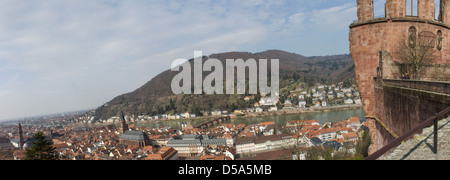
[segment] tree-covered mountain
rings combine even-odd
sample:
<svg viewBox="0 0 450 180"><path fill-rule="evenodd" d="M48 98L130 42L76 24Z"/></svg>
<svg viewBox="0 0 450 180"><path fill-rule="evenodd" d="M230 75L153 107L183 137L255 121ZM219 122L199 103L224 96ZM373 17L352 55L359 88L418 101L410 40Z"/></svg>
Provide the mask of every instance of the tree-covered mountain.
<svg viewBox="0 0 450 180"><path fill-rule="evenodd" d="M180 72L172 72L170 69L161 73L139 88L132 92L118 96L107 103L99 107L96 111L97 117L105 119L117 115L121 110L127 114L143 114L152 115L168 113L182 113L187 112L196 113L207 110L209 111L217 109L231 111L241 108L252 107L254 103L259 100L259 94L255 99L248 101L244 101L245 95L183 95L176 95L172 92L171 85L171 80ZM204 61L210 58L215 58L222 62L224 69L224 79L225 81L226 59L241 59L245 60L250 59L279 59L280 85L280 90L294 81L303 82L311 86L317 83L334 83L346 80L354 80L355 77L353 61L349 55L319 56L311 57L307 57L293 53L277 50L269 50L259 53L233 52L214 54L207 57L202 57ZM203 72L203 78L204 78L212 72ZM193 70L193 58L189 61ZM269 71L268 76L270 76L270 60L269 63Z"/></svg>

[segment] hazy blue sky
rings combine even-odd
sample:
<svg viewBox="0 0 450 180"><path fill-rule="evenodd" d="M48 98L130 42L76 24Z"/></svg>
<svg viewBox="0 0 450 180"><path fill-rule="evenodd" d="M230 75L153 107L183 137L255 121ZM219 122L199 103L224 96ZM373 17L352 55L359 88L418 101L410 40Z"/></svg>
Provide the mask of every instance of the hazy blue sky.
<svg viewBox="0 0 450 180"><path fill-rule="evenodd" d="M192 58L194 50L202 50L206 56L212 53L234 51L259 52L271 49L279 49L308 56L342 54L348 54L348 25L356 18L356 0L169 0L0 0L0 120L4 119L99 107L116 96L136 89L161 72L170 68L171 61L178 58ZM384 0L375 0L375 16L384 15Z"/></svg>

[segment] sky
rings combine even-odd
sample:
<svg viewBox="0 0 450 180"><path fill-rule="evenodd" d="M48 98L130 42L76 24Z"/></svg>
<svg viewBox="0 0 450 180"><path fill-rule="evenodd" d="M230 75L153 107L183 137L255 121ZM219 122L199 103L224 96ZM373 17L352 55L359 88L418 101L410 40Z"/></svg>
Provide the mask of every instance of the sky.
<svg viewBox="0 0 450 180"><path fill-rule="evenodd" d="M272 49L277 49L308 56L349 54L348 36L350 24L357 19L356 0L182 0L19 0L0 0L0 120L93 108L100 106L117 96L137 89L158 74L170 68L172 61L180 58L191 59L194 51L203 51L203 55L234 51L254 53ZM384 15L384 0L375 0L375 17Z"/></svg>

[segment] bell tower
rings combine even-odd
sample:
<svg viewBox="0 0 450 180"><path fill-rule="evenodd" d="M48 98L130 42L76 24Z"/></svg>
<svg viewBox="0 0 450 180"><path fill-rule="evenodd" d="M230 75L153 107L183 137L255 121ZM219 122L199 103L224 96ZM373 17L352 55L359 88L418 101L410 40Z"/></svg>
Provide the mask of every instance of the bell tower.
<svg viewBox="0 0 450 180"><path fill-rule="evenodd" d="M24 141L22 127L20 123L18 124L19 134L19 149L22 150L23 150Z"/></svg>
<svg viewBox="0 0 450 180"><path fill-rule="evenodd" d="M122 110L120 115L121 127L121 132L122 134L126 132L128 130L128 126L125 120L124 115Z"/></svg>

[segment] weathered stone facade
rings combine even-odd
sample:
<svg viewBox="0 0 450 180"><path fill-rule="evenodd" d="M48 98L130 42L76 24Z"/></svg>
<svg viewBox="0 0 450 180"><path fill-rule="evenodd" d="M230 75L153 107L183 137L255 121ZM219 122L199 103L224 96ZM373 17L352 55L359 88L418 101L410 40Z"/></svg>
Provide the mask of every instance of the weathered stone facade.
<svg viewBox="0 0 450 180"><path fill-rule="evenodd" d="M450 0L441 0L440 7L440 12L441 12L439 16L439 18L442 22L446 24L450 24ZM447 13L442 13L445 12Z"/></svg>
<svg viewBox="0 0 450 180"><path fill-rule="evenodd" d="M356 79L361 96L365 114L375 118L368 121L373 143L370 153L375 151L394 138L396 134L400 135L428 116L427 111L434 113L440 109L440 104L433 100L429 100L429 94L418 94L414 90L402 89L406 92L384 86L383 79L400 79L399 64L403 63L400 59L399 47L412 31L416 35L423 33L429 34L439 42L433 47L436 51L436 57L433 62L425 67L423 72L421 72L422 80L438 81L447 77L439 79L437 75L441 70L444 74L449 71L450 63L450 0L441 0L439 18L435 19L436 6L433 0L420 0L417 4L417 16L407 16L407 0L387 0L385 6L385 17L379 18L373 18L373 0L357 0L358 6L358 21L351 24L349 37L350 45L350 53L355 64ZM398 112L393 111L398 108ZM407 93L416 93L409 95Z"/></svg>
<svg viewBox="0 0 450 180"><path fill-rule="evenodd" d="M435 18L435 7L434 0L422 0L418 1L418 17L423 19L434 20Z"/></svg>
<svg viewBox="0 0 450 180"><path fill-rule="evenodd" d="M450 93L448 94L433 91L429 91L426 87L429 82L425 81L412 81L412 82L418 86L412 87L406 87L411 81L396 80L384 80L384 84L380 87L376 86L376 91L375 96L384 100L377 103L376 114L396 135L401 135L413 128L417 126L428 118L433 116L437 113L443 111L450 103ZM438 86L450 87L450 83L446 82L436 82L432 86L440 87Z"/></svg>
<svg viewBox="0 0 450 180"><path fill-rule="evenodd" d="M408 34L410 28L414 27L418 33L423 32L430 32L436 35L440 34L442 38L442 49L436 53L437 57L433 63L437 65L446 65L450 64L450 25L445 23L445 18L449 17L450 11L450 0L443 0L445 6L441 8L440 16L442 20L433 20L435 9L434 1L421 1L418 15L425 18L417 17L406 17L406 0L387 0L386 5L386 17L382 18L371 18L374 12L366 9L373 8L373 3L370 3L366 0L358 0L358 21L350 25L350 34L349 38L350 44L350 52L355 64L356 77L358 85L363 101L364 108L367 115L375 116L375 104L373 78L377 73L376 69L379 65L379 52L383 49L392 55L393 59L398 61L399 57L397 51L402 39Z"/></svg>
<svg viewBox="0 0 450 180"><path fill-rule="evenodd" d="M407 7L406 4L407 1L405 0L386 0L385 9L386 17L402 17L406 16Z"/></svg>
<svg viewBox="0 0 450 180"><path fill-rule="evenodd" d="M368 152L374 152L405 133L422 123L423 121L450 106L450 82L438 81L405 80L399 79L389 79L398 73L396 66L392 61L391 56L385 51L380 51L380 65L377 69L377 76L374 80L375 91L375 98L377 102L375 105L375 117L368 118L368 122L370 131L370 135L373 141Z"/></svg>
<svg viewBox="0 0 450 180"><path fill-rule="evenodd" d="M359 5L357 7L358 18L360 21L364 21L375 18L374 17L374 11L373 0L357 0L357 2Z"/></svg>

